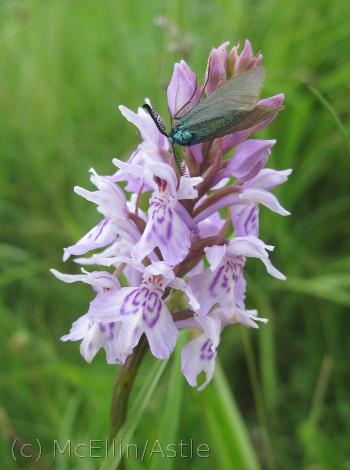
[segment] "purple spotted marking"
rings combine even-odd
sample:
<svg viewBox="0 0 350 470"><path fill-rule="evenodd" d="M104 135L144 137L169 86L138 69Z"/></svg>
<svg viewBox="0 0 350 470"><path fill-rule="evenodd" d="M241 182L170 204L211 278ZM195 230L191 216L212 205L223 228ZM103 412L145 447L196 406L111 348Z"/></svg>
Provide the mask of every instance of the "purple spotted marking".
<svg viewBox="0 0 350 470"><path fill-rule="evenodd" d="M157 292L149 289L145 286L134 290L126 296L120 311L121 315L142 314L142 320L146 323L149 328L153 328L159 319L162 306L161 296L162 292L161 291Z"/></svg>
<svg viewBox="0 0 350 470"><path fill-rule="evenodd" d="M255 204L252 209L251 209L247 218L246 219L245 224L244 222L245 235L248 235L253 233L255 234L258 227L256 223L256 222L258 218L258 208Z"/></svg>
<svg viewBox="0 0 350 470"><path fill-rule="evenodd" d="M209 288L210 293L212 297L217 297L220 292L215 292L215 289L219 284L222 289L226 289L227 294L234 288L236 283L242 272L242 265L239 263L233 263L230 259L226 259L225 264L221 265L218 270ZM233 282L229 283L231 278Z"/></svg>
<svg viewBox="0 0 350 470"><path fill-rule="evenodd" d="M110 330L110 334L107 336L107 340L111 341L112 340L114 339L114 334L112 330Z"/></svg>
<svg viewBox="0 0 350 470"><path fill-rule="evenodd" d="M98 225L99 229L96 235L93 240L94 241L96 241L100 236L105 226L108 224L109 220L110 219L104 218ZM91 234L90 236L87 238L90 238Z"/></svg>
<svg viewBox="0 0 350 470"><path fill-rule="evenodd" d="M147 306L147 313L146 315L146 310L144 310L142 318L150 328L153 328L154 326L157 322L160 316L160 312L162 307L162 303L158 295L154 292L152 292L149 298L150 303ZM152 305L151 298L153 296L154 296L154 301Z"/></svg>
<svg viewBox="0 0 350 470"><path fill-rule="evenodd" d="M173 203L168 196L160 197L156 198L151 194L150 205L148 212L149 220L146 224L145 230L141 238L133 249L136 257L138 259L154 250L155 246L159 248L162 254L164 261L171 265L175 265L182 261L188 253L190 245L190 232L187 226L177 214L169 205ZM155 201L160 202L159 206ZM175 228L177 229L175 234Z"/></svg>
<svg viewBox="0 0 350 470"><path fill-rule="evenodd" d="M163 236L161 235L160 234L159 239L162 245L166 246L167 244L167 243Z"/></svg>
<svg viewBox="0 0 350 470"><path fill-rule="evenodd" d="M213 343L210 339L207 339L207 340L203 345L201 349L200 359L202 360L211 361L213 358L215 353L211 350L211 345L212 347Z"/></svg>
<svg viewBox="0 0 350 470"><path fill-rule="evenodd" d="M224 266L221 266L218 271L214 278L213 282L212 283L209 288L210 291L212 296L215 297L217 295L214 291L214 289L218 282L222 272L224 270Z"/></svg>
<svg viewBox="0 0 350 470"><path fill-rule="evenodd" d="M172 233L172 224L173 223L169 222L167 228L166 236L168 240L170 240Z"/></svg>
<svg viewBox="0 0 350 470"><path fill-rule="evenodd" d="M123 315L127 315L131 312L129 312L124 309L124 305L125 305L129 302L130 298L134 295L134 293L139 291L139 289L136 289L131 292L125 297L124 303L121 309L120 313Z"/></svg>

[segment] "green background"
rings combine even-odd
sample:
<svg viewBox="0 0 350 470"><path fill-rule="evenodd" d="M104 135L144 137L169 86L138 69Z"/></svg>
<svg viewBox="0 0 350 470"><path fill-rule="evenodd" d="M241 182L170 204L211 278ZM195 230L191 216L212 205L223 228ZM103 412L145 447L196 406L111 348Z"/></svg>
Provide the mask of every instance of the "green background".
<svg viewBox="0 0 350 470"><path fill-rule="evenodd" d="M349 193L350 147L350 2L339 0L192 1L136 0L9 0L0 2L0 267L0 389L1 469L39 468L32 460L11 456L12 439L17 435L37 449L35 439L39 439L44 450L40 468L62 469L99 469L101 458L53 457L53 440L74 445L108 437L110 399L118 366L108 366L101 350L90 366L79 356L79 343L63 343L58 339L69 331L72 322L86 312L93 293L89 286L59 282L47 271L52 267L67 273L78 273L80 268L70 260L62 264L62 248L73 244L101 219L94 206L72 192L75 185L93 189L87 172L92 165L99 174L113 174L112 157L127 159L141 140L136 128L124 119L117 108L121 103L135 111L148 96L167 123L166 87L171 77L174 63L184 57L202 82L210 49L230 40L232 45L249 37L255 53L261 50L267 74L262 97L284 92L286 109L256 137L277 140L267 166L279 169L294 168L289 181L273 191L292 216L284 218L261 207L260 239L277 247L271 257L274 265L288 276L286 283L272 279L258 261L249 260L245 269L248 286L247 308L255 308L270 321L256 332L236 326L225 329L218 352L223 371L203 393L191 388L180 373L178 351L174 354L150 401L131 442L139 445L159 439L162 445L193 439L195 447L204 442L210 447L209 458L163 459L160 453L143 461L129 457L126 468L253 469L350 469L350 321L349 317L350 293L350 197ZM141 368L134 390L138 391L156 360L149 355ZM162 15L177 29L157 27L154 19ZM236 404L243 420L240 427L230 411ZM241 436L248 437L254 447L242 449ZM316 94L305 85L313 84Z"/></svg>

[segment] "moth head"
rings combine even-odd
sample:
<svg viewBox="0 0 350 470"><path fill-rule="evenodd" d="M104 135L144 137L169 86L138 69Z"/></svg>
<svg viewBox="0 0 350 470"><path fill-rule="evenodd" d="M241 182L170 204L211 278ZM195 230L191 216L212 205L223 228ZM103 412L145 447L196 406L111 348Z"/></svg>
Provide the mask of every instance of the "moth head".
<svg viewBox="0 0 350 470"><path fill-rule="evenodd" d="M189 131L185 130L186 131L178 130L172 136L173 141L178 144L181 145L185 145L185 146L190 143L193 137L193 133Z"/></svg>

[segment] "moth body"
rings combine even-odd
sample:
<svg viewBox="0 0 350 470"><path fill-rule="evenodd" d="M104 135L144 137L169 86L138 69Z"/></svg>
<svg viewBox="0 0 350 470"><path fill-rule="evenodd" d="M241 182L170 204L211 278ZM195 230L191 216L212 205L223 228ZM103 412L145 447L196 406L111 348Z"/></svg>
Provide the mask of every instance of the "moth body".
<svg viewBox="0 0 350 470"><path fill-rule="evenodd" d="M248 129L275 115L285 107L283 106L274 107L257 105L265 76L265 69L260 66L248 70L230 78L206 97L200 101L182 117L178 119L177 123L172 127L168 135L163 120L149 104L144 105L160 132L167 137L175 155L174 144L187 147L197 144L206 142L244 130Z"/></svg>

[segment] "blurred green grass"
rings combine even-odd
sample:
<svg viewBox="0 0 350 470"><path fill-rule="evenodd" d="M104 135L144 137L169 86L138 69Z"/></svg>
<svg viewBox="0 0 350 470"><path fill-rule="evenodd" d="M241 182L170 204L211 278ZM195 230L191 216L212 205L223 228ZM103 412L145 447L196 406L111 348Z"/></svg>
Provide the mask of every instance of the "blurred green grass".
<svg viewBox="0 0 350 470"><path fill-rule="evenodd" d="M271 321L256 332L233 327L224 331L219 350L221 362L262 468L322 470L350 469L350 351L349 347L350 263L350 238L349 151L332 113L341 121L344 135L350 136L350 3L339 0L253 1L177 1L9 0L0 3L0 155L1 159L0 298L0 427L7 417L9 426L28 443L39 438L51 469L98 469L100 459L53 459L53 440L84 442L108 437L110 396L118 367L108 366L101 351L90 366L80 357L78 343L63 344L58 340L85 311L93 295L87 286L66 286L47 272L52 267L65 272L78 273L78 265L61 262L62 248L71 245L100 219L93 206L72 192L75 185L91 188L88 171L92 165L100 175L113 173L112 157L128 158L140 139L136 129L122 117L117 107L121 103L136 111L146 96L165 118L167 114L165 88L170 79L174 63L184 57L201 79L210 49L229 39L232 45L249 37L255 51L262 50L267 76L262 97L284 92L286 108L273 123L258 134L259 138L277 138L268 166L279 169L294 168L289 181L274 192L292 215L286 219L261 208L261 239L277 246L271 260L289 278L285 283L271 279L256 261L247 262L248 308L255 308ZM176 439L208 444L211 450L209 459L181 459L165 464L187 468L248 468L238 459L225 411L227 396L217 395L213 384L200 394L186 384L176 385L183 396ZM161 425L170 373L167 369L133 440L142 446L147 439L159 439L165 432ZM4 438L0 442L2 469L37 468L24 459L16 463L11 456L11 442ZM162 14L180 30L173 52L167 48L174 41L167 31L154 24L154 19ZM139 389L154 359L147 356L135 388ZM332 114L305 84L310 82L330 106ZM143 463L130 459L129 468L157 466L152 459ZM194 45L188 49L188 36Z"/></svg>

